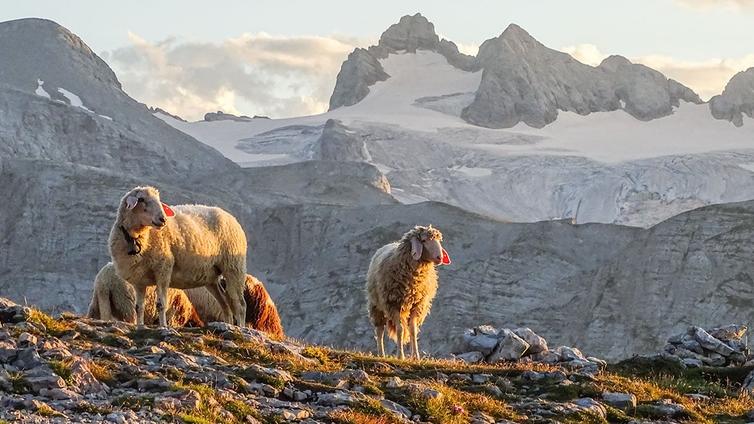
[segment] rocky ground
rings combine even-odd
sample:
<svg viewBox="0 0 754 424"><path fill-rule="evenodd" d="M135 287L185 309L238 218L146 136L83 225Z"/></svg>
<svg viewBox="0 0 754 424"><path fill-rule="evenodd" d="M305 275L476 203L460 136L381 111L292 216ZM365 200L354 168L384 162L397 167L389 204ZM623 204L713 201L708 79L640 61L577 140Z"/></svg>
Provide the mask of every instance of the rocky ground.
<svg viewBox="0 0 754 424"><path fill-rule="evenodd" d="M215 322L201 329L137 329L128 324L105 322L64 315L55 319L36 310L0 298L0 422L90 422L137 423L160 422L195 423L236 422L377 423L429 422L456 423L551 423L746 422L754 403L740 388L752 366L688 368L668 355L634 359L617 364L580 368L558 364L550 365L531 360L473 364L457 359L399 360L302 344L289 340L274 340L257 331ZM524 333L527 344L541 346L545 341ZM501 342L512 334L501 330Z"/></svg>

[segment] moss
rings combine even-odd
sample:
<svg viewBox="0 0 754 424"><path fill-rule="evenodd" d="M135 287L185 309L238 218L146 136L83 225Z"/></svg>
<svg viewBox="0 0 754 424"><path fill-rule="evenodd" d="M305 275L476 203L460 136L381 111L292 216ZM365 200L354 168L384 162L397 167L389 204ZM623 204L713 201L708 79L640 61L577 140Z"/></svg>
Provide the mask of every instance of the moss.
<svg viewBox="0 0 754 424"><path fill-rule="evenodd" d="M36 411L35 409L35 413L44 417L64 416L61 413L51 408L49 405L43 403L38 405Z"/></svg>
<svg viewBox="0 0 754 424"><path fill-rule="evenodd" d="M240 422L245 422L247 416L251 416L257 419L262 419L261 415L258 410L246 403L242 401L238 400L230 400L224 404L224 408L235 416Z"/></svg>
<svg viewBox="0 0 754 424"><path fill-rule="evenodd" d="M601 416L595 413L586 411L579 411L568 415L562 419L561 423L570 424L608 424L607 420Z"/></svg>
<svg viewBox="0 0 754 424"><path fill-rule="evenodd" d="M72 410L77 413L82 413L97 414L106 415L112 412L112 408L100 407L89 402L82 400L73 406Z"/></svg>
<svg viewBox="0 0 754 424"><path fill-rule="evenodd" d="M244 379L251 380L259 382L270 385L278 390L282 390L285 387L286 381L282 379L272 376L262 372L258 372L251 367L247 367L236 374Z"/></svg>
<svg viewBox="0 0 754 424"><path fill-rule="evenodd" d="M47 334L59 337L73 329L72 324L68 322L57 320L39 310L32 308L28 317L28 321L44 328Z"/></svg>
<svg viewBox="0 0 754 424"><path fill-rule="evenodd" d="M93 376L99 381L109 385L117 381L113 373L112 369L114 368L112 363L106 361L98 360L94 360L89 363L89 368Z"/></svg>
<svg viewBox="0 0 754 424"><path fill-rule="evenodd" d="M131 409L137 411L145 407L152 407L154 404L154 400L152 397L144 396L134 396L124 395L115 398L110 402L113 406L126 408Z"/></svg>
<svg viewBox="0 0 754 424"><path fill-rule="evenodd" d="M368 414L363 412L350 410L339 410L328 413L328 417L333 423L340 424L392 424L393 422L389 416Z"/></svg>
<svg viewBox="0 0 754 424"><path fill-rule="evenodd" d="M604 405L606 409L606 417L608 422L612 423L621 424L625 424L630 422L633 420L627 415L622 411L616 408L612 407L608 405Z"/></svg>
<svg viewBox="0 0 754 424"><path fill-rule="evenodd" d="M179 413L178 416L184 423L189 424L214 424L214 421L210 421L210 420L194 414L183 413Z"/></svg>
<svg viewBox="0 0 754 424"><path fill-rule="evenodd" d="M67 359L65 360L52 360L48 362L48 364L55 374L62 378L68 385L72 385L74 383L72 377L72 371L71 367L73 359Z"/></svg>
<svg viewBox="0 0 754 424"><path fill-rule="evenodd" d="M9 375L9 381L11 384L12 392L18 394L24 394L30 392L31 389L23 374L19 372L10 372Z"/></svg>

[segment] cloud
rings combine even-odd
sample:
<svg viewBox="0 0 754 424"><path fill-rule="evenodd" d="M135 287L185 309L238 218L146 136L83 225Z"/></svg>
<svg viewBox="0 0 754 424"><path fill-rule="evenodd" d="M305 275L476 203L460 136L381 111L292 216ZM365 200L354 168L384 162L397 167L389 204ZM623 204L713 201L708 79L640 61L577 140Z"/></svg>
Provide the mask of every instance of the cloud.
<svg viewBox="0 0 754 424"><path fill-rule="evenodd" d="M220 110L230 113L282 117L325 112L341 64L356 45L368 44L368 40L334 36L327 37L313 36L289 37L272 35L265 33L245 34L216 43L184 42L171 38L157 42L150 42L133 33L129 33L130 46L103 53L103 57L115 71L122 83L125 91L138 100L152 106L157 106L190 120L201 119L206 112Z"/></svg>
<svg viewBox="0 0 754 424"><path fill-rule="evenodd" d="M754 0L676 0L676 3L695 9L701 9L720 8L732 10L740 10L745 9L754 10Z"/></svg>
<svg viewBox="0 0 754 424"><path fill-rule="evenodd" d="M737 58L715 59L716 58L700 61L685 61L663 55L647 55L628 58L635 63L640 63L657 70L668 77L676 80L693 89L704 99L708 99L716 94L720 94L731 77L737 73L754 66L754 53ZM581 44L576 46L565 47L561 50L568 53L581 62L594 66L598 65L608 55L601 52L597 46L590 44Z"/></svg>

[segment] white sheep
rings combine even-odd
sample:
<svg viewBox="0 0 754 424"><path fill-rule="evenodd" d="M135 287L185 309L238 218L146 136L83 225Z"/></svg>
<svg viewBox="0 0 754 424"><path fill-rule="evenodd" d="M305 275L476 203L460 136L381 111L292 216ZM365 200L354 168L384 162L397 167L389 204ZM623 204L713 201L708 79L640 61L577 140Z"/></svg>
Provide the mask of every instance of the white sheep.
<svg viewBox="0 0 754 424"><path fill-rule="evenodd" d="M417 334L431 307L432 301L436 293L438 282L435 266L441 264L450 264L450 258L441 245L442 233L431 226L417 226L405 233L399 241L388 244L379 249L372 258L368 269L366 286L369 317L375 329L375 335L380 355L385 356L384 341L385 325L388 329L388 336L397 343L400 359L404 358L404 344L410 340L412 357L419 358Z"/></svg>
<svg viewBox="0 0 754 424"><path fill-rule="evenodd" d="M121 200L116 219L109 236L109 249L117 274L135 287L136 299L137 325L144 326L144 299L147 286L157 286L157 308L159 316L159 326L167 326L166 313L168 287L184 289L204 286L208 288L223 307L227 322L244 325L246 309L243 293L245 284L247 243L245 233L236 219L221 208L198 205L183 205L171 207L161 203L158 190L153 187L136 187L127 193ZM226 280L227 298L220 291L217 284L221 276Z"/></svg>
<svg viewBox="0 0 754 424"><path fill-rule="evenodd" d="M134 288L124 280L119 277L115 271L114 265L110 262L103 266L96 276L91 300L86 317L108 321L116 320L136 324L135 293ZM204 324L185 292L179 289L169 289L168 296L168 305L166 315L171 326L181 327L188 324L194 327L200 327ZM151 324L156 323L158 318L155 306L155 291L154 287L148 287L146 292L145 311L145 321Z"/></svg>

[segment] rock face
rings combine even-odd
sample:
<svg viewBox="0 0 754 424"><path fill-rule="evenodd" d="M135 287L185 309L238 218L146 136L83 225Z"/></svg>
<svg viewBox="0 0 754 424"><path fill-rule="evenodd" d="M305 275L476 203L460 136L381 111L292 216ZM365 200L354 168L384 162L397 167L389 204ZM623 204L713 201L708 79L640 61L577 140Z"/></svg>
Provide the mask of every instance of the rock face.
<svg viewBox="0 0 754 424"><path fill-rule="evenodd" d="M0 23L0 54L4 63L0 78L0 156L77 163L140 176L174 180L186 179L185 174L198 176L219 168L237 168L237 166L209 147L174 129L152 115L146 107L126 96L111 69L76 36L53 22L40 19L22 19ZM48 97L37 93L40 81Z"/></svg>
<svg viewBox="0 0 754 424"><path fill-rule="evenodd" d="M434 29L434 25L423 16L418 13L412 16L408 15L402 17L399 22L390 26L381 36L378 44L367 49L358 48L351 53L343 64L337 78L333 94L330 99L329 111L342 106L348 106L358 103L369 93L369 87L377 82L386 80L390 77L383 69L379 61L392 53L405 52L414 53L418 50L428 50L437 52L445 56L449 64L467 71L475 71L479 69L476 59L472 56L460 53L455 43L444 39L440 40Z"/></svg>
<svg viewBox="0 0 754 424"><path fill-rule="evenodd" d="M350 130L339 121L331 119L326 122L318 142L319 147L318 158L322 160L341 161L369 161L370 157L363 140L359 138L358 134Z"/></svg>
<svg viewBox="0 0 754 424"><path fill-rule="evenodd" d="M249 121L253 118L243 115L244 116L239 116L223 112L224 111L219 111L213 112L206 113L204 117L204 121L210 122L228 120L232 121L243 122Z"/></svg>
<svg viewBox="0 0 754 424"><path fill-rule="evenodd" d="M369 87L377 82L386 80L389 76L383 69L377 58L364 49L358 48L349 55L347 60L343 64L338 74L335 87L329 103L329 111L342 106L349 106L357 103L365 97L369 92Z"/></svg>
<svg viewBox="0 0 754 424"><path fill-rule="evenodd" d="M735 125L739 127L743 125L743 114L754 119L754 67L747 70L736 74L727 84L722 94L711 98L709 104L711 113L716 119L729 120Z"/></svg>
<svg viewBox="0 0 754 424"><path fill-rule="evenodd" d="M580 63L569 55L546 47L517 25L511 24L499 37L485 41L481 46L477 58L483 69L482 80L473 102L463 111L462 116L468 123L493 128L509 128L522 121L530 126L540 128L554 121L557 117L559 110L574 112L583 115L594 112L622 109L638 119L649 120L672 114L672 106L677 106L680 99L700 103L701 99L692 92L675 81L671 81L658 72L644 66L633 64L623 57L613 56L606 59L596 68Z"/></svg>

